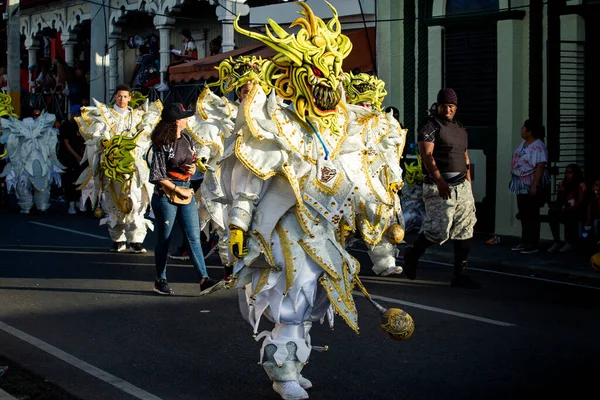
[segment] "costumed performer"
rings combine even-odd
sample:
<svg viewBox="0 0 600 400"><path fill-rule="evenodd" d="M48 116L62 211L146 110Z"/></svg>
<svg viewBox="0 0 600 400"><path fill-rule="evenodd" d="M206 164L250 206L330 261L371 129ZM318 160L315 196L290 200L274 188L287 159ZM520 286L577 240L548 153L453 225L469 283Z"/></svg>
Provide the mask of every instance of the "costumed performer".
<svg viewBox="0 0 600 400"><path fill-rule="evenodd" d="M378 275L383 276L402 273L402 267L396 265L397 250L396 245L402 241L404 236L404 224L401 205L397 192L404 185L400 165L400 160L405 142L407 130L402 128L391 112L386 114L382 109L382 104L386 95L385 84L380 78L364 73L347 73L343 80L348 110L352 119L357 121L354 126L361 127L360 135L366 148L365 152L361 156L361 173L353 174L356 178L365 177L366 181L362 183L378 201L372 202L365 201L363 209L369 217L360 219L359 227L368 249L368 253L373 263L372 270ZM392 236L383 236L381 231L373 226L387 227L377 223L376 219L387 212L389 226L394 226ZM359 209L358 214L366 214ZM381 207L385 204L392 207Z"/></svg>
<svg viewBox="0 0 600 400"><path fill-rule="evenodd" d="M196 112L188 123L187 130L195 142L196 150L198 154L198 169L204 173L203 181L198 198L200 221L200 228L209 238L212 232L216 233L219 239L217 245L221 261L225 269L224 279L228 281L232 273L234 260L229 252L228 243L227 224L224 217L226 213L226 205L222 203L223 193L217 178L216 169L223 155L225 143L229 140L234 129L234 122L238 112L238 107L243 101L256 81L262 82L263 68L265 62L262 58L253 56L241 56L234 59L230 58L223 61L216 67L219 71L219 79L216 83L207 85L197 100ZM231 103L225 96L220 97L210 90L210 86L219 86L221 93L225 95L233 91L237 94L237 101ZM267 86L263 83L263 88L267 91Z"/></svg>
<svg viewBox="0 0 600 400"><path fill-rule="evenodd" d="M81 117L76 118L80 131L86 142L84 158L88 160L89 166L83 172L77 182L82 189L82 205L89 199L94 209L99 201L105 215L100 221L100 225L106 224L113 244L110 250L117 252L125 251L127 242L133 253L146 253L143 243L148 228L153 229L152 223L144 217L150 202L154 187L149 181L149 170L146 159L151 145L151 132L159 121L162 110L162 103L158 101L149 104L147 100L138 108L130 108L131 88L127 85L117 85L114 97L115 103L112 107L94 100L96 107L83 107Z"/></svg>
<svg viewBox="0 0 600 400"><path fill-rule="evenodd" d="M332 6L333 18L326 24L304 3L300 3L303 17L291 24L300 28L296 34L289 34L272 20L265 36L241 29L236 18L233 25L237 31L261 41L278 51L265 71L265 82L274 82L275 89L268 97L260 85L255 85L243 104L236 121L235 139L227 148L219 168L222 188L232 203L228 207L229 243L232 254L237 258L232 286L240 289L240 306L244 317L253 327L256 340L264 339L261 351L261 364L272 381L274 390L284 399L307 399L312 383L301 375L312 349L324 349L312 345L309 332L313 322L327 317L332 326L335 311L353 329L358 332L358 321L352 291L356 284L364 290L358 278L359 264L344 248L344 232L355 229L355 211L366 197L373 201L371 193L358 193L361 189L350 179L345 167L353 158L354 164L360 163L359 155L366 149L359 135L349 135L351 121L341 97L342 61L353 48L348 38L342 34L337 12ZM414 326L409 316L400 310L392 323L399 328L397 338L411 336ZM263 315L275 324L274 330L257 333ZM283 108L279 98L293 102L289 108ZM379 223L387 227L388 221L381 217Z"/></svg>
<svg viewBox="0 0 600 400"><path fill-rule="evenodd" d="M0 143L5 144L8 161L0 177L5 177L8 193L14 187L17 200L23 214L29 214L31 209L34 205L41 213L45 213L50 206L50 190L53 182L60 187L61 183L60 174L65 170L57 158L58 132L54 127L56 119L55 115L43 112L35 119L29 117L19 121L12 112L8 118L2 118L2 134L0 138ZM5 102L4 98L0 102Z"/></svg>

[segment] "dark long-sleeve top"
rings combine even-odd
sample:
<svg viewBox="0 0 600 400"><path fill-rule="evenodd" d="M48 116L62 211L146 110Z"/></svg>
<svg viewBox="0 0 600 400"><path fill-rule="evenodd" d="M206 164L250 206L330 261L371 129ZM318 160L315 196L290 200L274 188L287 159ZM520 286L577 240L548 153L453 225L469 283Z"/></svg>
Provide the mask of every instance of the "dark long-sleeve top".
<svg viewBox="0 0 600 400"><path fill-rule="evenodd" d="M182 132L180 138L170 145L160 146L153 146L153 153L152 160L150 164L150 174L149 181L155 184L163 180L178 181L190 181L191 175L186 172L183 166L196 163L196 154L192 140L187 133Z"/></svg>

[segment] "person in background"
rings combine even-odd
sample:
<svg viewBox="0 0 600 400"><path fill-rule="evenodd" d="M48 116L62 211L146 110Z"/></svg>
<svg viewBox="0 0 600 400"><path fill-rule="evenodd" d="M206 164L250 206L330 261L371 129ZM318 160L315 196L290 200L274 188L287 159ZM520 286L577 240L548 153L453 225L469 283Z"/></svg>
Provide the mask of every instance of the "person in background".
<svg viewBox="0 0 600 400"><path fill-rule="evenodd" d="M209 48L210 56L213 56L221 53L222 45L222 37L218 36L209 43Z"/></svg>
<svg viewBox="0 0 600 400"><path fill-rule="evenodd" d="M549 222L554 242L547 252L567 252L572 250L578 237L578 233L579 223L584 221L585 213L587 209L585 204L586 192L586 187L582 170L577 164L569 164L566 169L564 178L559 184L557 196L557 200L550 204L548 215L550 222ZM561 244L560 231L560 225L564 225L565 244Z"/></svg>
<svg viewBox="0 0 600 400"><path fill-rule="evenodd" d="M71 116L70 120L64 122L61 126L59 132L59 160L66 169L62 177L65 198L69 205L68 214L72 215L76 214L76 208L82 194L76 189L77 185L75 183L84 168L81 164L85 149L85 142L80 134L75 118L81 116L81 106L75 105L70 109Z"/></svg>
<svg viewBox="0 0 600 400"><path fill-rule="evenodd" d="M548 162L548 152L544 144L544 128L528 119L523 124L520 134L523 140L514 153L511 163L511 173L512 177L509 186L509 191L517 196L518 216L521 222L522 231L520 244L510 249L513 251L518 251L523 254L529 254L537 252L540 238L540 209L548 200L550 184L550 178L546 167Z"/></svg>
<svg viewBox="0 0 600 400"><path fill-rule="evenodd" d="M154 72L157 72L156 68L156 64L154 58L150 52L150 47L143 45L139 47L140 54L136 60L136 65L133 72L130 86L137 88L143 89L145 84L151 77Z"/></svg>
<svg viewBox="0 0 600 400"><path fill-rule="evenodd" d="M184 44L184 49L182 54L175 54L176 58L183 61L193 61L198 59L198 52L196 44L194 38L193 38L189 29L183 29L181 32L182 39Z"/></svg>
<svg viewBox="0 0 600 400"><path fill-rule="evenodd" d="M419 259L432 244L442 244L449 240L453 240L454 250L454 274L451 282L452 286L473 289L479 289L481 285L466 274L470 246L476 221L474 200L471 187L470 162L468 155L468 137L466 129L454 117L457 110L457 95L453 89L447 88L439 91L437 98L437 111L422 122L418 129L418 137L419 151L423 160L423 173L425 177L423 185L423 195L426 213L423 232L413 245L406 246L404 257L404 271L409 280L414 280Z"/></svg>
<svg viewBox="0 0 600 400"><path fill-rule="evenodd" d="M190 247L190 255L194 266L199 277L200 295L208 294L223 287L225 282L216 280L208 276L200 241L198 209L190 185L190 177L196 173L196 154L192 140L185 130L189 117L193 116L193 111L186 110L182 103L174 103L169 107L165 107L162 114L162 118L152 133L153 156L150 166L150 181L156 185L152 199L152 208L156 217L155 224L157 231L157 240L155 250L156 279L153 290L160 295L169 295L174 293L168 285L166 272L168 250L174 223L176 219L182 224ZM170 199L176 196L184 200L192 196L190 203L185 204L177 204Z"/></svg>
<svg viewBox="0 0 600 400"><path fill-rule="evenodd" d="M37 119L41 114L41 110L37 109L34 109L33 112L32 117L33 119Z"/></svg>

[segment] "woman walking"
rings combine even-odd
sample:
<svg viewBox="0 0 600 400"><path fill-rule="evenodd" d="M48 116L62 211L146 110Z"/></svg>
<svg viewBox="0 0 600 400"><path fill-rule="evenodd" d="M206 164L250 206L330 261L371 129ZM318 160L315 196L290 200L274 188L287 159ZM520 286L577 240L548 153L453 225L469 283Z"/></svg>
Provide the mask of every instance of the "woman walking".
<svg viewBox="0 0 600 400"><path fill-rule="evenodd" d="M187 124L188 118L193 115L193 111L186 110L182 103L175 103L169 107L166 107L163 111L161 120L152 133L153 154L150 169L150 181L156 185L152 199L152 206L155 215L158 236L155 251L155 262L157 274L154 289L156 293L166 295L174 294L167 282L166 272L168 251L175 219L181 223L190 244L190 256L199 277L201 295L208 294L223 287L225 282L213 279L208 276L200 241L200 234L198 213L193 191L190 187L190 178L196 171L196 155L192 139L184 130Z"/></svg>
<svg viewBox="0 0 600 400"><path fill-rule="evenodd" d="M546 165L548 161L548 152L543 141L545 134L543 126L534 124L531 120L526 120L521 129L521 136L524 140L515 151L511 164L511 173L512 177L509 186L510 191L517 195L518 217L521 222L522 230L521 243L511 249L526 254L534 253L538 251L540 232L540 209L548 200L550 180Z"/></svg>

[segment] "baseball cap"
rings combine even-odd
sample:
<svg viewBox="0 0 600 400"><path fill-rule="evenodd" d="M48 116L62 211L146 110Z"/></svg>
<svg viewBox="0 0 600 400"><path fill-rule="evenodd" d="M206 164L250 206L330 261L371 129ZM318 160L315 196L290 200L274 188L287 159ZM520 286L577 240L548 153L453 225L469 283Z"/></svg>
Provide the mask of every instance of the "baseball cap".
<svg viewBox="0 0 600 400"><path fill-rule="evenodd" d="M161 119L166 122L173 122L184 118L188 118L194 115L194 111L188 110L180 103L174 103L170 106L164 108L162 114Z"/></svg>

